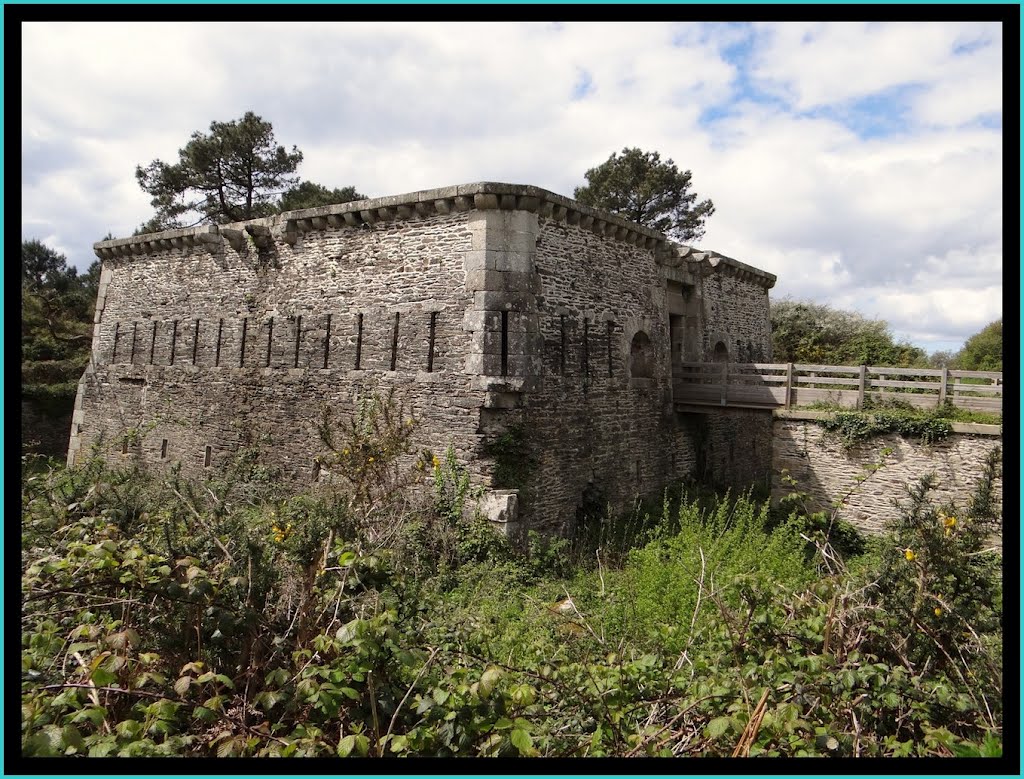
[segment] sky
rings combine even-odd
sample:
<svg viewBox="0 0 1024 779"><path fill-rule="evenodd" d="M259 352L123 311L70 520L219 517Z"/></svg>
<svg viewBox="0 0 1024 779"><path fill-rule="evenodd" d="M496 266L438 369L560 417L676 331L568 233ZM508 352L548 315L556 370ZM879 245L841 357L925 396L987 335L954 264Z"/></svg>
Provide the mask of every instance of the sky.
<svg viewBox="0 0 1024 779"><path fill-rule="evenodd" d="M93 23L35 22L22 24L22 239L40 239L82 270L95 259L91 246L106 235L127 236L154 213L133 172L156 158L171 162L192 133L252 111L273 124L277 142L305 154L298 175L331 188L351 185L371 198L476 181L531 184L571 197L588 170L627 146L658 152L692 174L693 189L717 208L699 245L778 275L771 297L813 301L887 320L895 336L931 351L953 349L1002 314L1002 39L999 23L614 23L320 22Z"/></svg>

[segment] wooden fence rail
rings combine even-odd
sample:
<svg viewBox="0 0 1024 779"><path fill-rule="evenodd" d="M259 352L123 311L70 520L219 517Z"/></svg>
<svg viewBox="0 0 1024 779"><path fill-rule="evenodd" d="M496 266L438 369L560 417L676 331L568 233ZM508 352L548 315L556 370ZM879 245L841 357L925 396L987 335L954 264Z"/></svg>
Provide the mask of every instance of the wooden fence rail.
<svg viewBox="0 0 1024 779"><path fill-rule="evenodd" d="M674 401L685 404L747 406L783 406L788 408L824 402L850 408L863 408L866 401L899 400L920 408L935 408L949 401L958 408L1002 414L1003 373L944 369L896 368L873 366L840 366L782 363L712 363L684 362L674 364Z"/></svg>

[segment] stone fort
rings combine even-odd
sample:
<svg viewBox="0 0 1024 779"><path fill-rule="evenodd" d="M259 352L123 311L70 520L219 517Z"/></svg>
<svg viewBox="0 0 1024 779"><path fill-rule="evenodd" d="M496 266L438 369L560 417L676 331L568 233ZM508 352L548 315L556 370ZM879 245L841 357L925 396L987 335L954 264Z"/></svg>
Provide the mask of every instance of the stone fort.
<svg viewBox="0 0 1024 779"><path fill-rule="evenodd" d="M686 361L770 362L769 297L775 276L727 257L674 243L660 233L537 187L496 183L477 183L283 213L269 218L101 241L93 246L102 263L91 361L79 385L67 458L70 465L96 442L107 459L130 458L158 468L177 464L184 474L201 477L231 461L250 429L270 430L272 442L263 455L299 490L320 479L316 456L325 450L317 429L325 409L351 415L360 397L389 393L418 419L412 444L441 454L450 445L484 492L483 512L508 530L525 527L564 531L595 501L615 511L629 510L638 496L654 496L672 481L694 478L738 485L768 478L771 463L771 412L735 409L683 414L673 402L673 376ZM494 442L512 439L523 468L500 468Z"/></svg>

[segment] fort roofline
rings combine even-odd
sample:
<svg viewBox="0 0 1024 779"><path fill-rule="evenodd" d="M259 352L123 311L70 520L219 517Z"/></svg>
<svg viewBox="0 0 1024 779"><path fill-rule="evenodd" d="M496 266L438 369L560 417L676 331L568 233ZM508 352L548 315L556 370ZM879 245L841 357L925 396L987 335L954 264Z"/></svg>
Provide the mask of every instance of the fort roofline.
<svg viewBox="0 0 1024 779"><path fill-rule="evenodd" d="M267 217L219 225L206 225L101 241L93 245L94 252L101 260L160 252L176 249L204 248L212 252L222 248L225 242L237 251L243 248L247 234L258 248L268 248L275 239L294 246L300 234L332 228L371 226L377 223L472 210L521 210L590 230L600 236L621 241L653 251L660 264L708 274L718 271L753 282L767 289L774 286L777 276L714 252L677 244L661 233L601 209L594 208L536 186L491 182L477 182L403 194L290 211Z"/></svg>

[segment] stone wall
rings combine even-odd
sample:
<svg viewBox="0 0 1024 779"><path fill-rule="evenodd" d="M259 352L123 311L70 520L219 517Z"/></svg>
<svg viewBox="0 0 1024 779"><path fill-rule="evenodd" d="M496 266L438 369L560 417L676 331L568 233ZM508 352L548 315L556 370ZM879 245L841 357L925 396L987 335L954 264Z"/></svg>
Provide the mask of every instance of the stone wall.
<svg viewBox="0 0 1024 779"><path fill-rule="evenodd" d="M772 357L768 289L764 286L727 272L722 272L704 276L702 280L702 298L704 303L705 338L703 360L710 361L715 360L715 345L721 341L728 349L729 361L742 363L753 362L770 362Z"/></svg>
<svg viewBox="0 0 1024 779"><path fill-rule="evenodd" d="M491 490L486 502L495 518L563 531L594 508L627 511L636 497L657 494L668 482L693 475L700 460L720 483L741 483L762 473L761 417L746 413L708 415L700 432L710 449L702 454L691 424L681 424L672 401L673 360L699 360L719 333L737 347L734 357L758 357L768 346L767 292L775 277L725 257L672 244L660 233L534 187L481 183L293 212L246 223L189 229L101 242L94 247L102 263L91 364L80 382L72 425L69 464L93 441L108 455L165 467L179 462L185 474L202 475L228 466L241 448L258 445L268 466L300 489L319 474L313 459L325 450L318 431L325 411L344 421L368 394L391 395L418 424L412 446L440 453L451 444L478 484Z"/></svg>
<svg viewBox="0 0 1024 779"><path fill-rule="evenodd" d="M537 387L526 395L523 423L529 432L534 467L522 505L536 523L564 528L599 503L615 512L628 510L635 497L657 494L668 481L690 474L695 459L692 441L674 425L670 377L668 319L665 306L665 286L651 250L597 235L588 224L570 224L542 218L538 225L535 268L540 281L536 304L541 344ZM639 332L649 340L649 375L637 376L631 366L631 345Z"/></svg>
<svg viewBox="0 0 1024 779"><path fill-rule="evenodd" d="M104 261L109 275L94 350L95 369L82 381L82 439L104 434L109 452L121 455L120 438L127 429L145 433L131 453L154 465L180 462L188 474L204 471L210 446L210 468L223 465L243 442L263 438L264 456L290 480L309 483L315 455L325 450L316 430L326 407L343 419L353 411L358 396L393 391L408 413L421 420L414 444L440 452L451 442L463 460L472 463L479 444L476 414L482 400L464 370L471 337L464 328L463 315L473 295L465 286L464 256L471 244L470 214L462 212L350 229L313 230L298 235L293 243L275 242L265 251L246 239L236 248L224 241L216 251L184 246Z"/></svg>
<svg viewBox="0 0 1024 779"><path fill-rule="evenodd" d="M881 532L889 520L899 514L892 501L907 499L905 487L927 474L934 473L938 479L938 487L933 494L936 502L951 501L962 506L973 492L989 452L1002 444L1001 434L955 433L943 440L927 445L890 433L857 444L849 450L843 448L840 441L812 420L779 417L774 422L772 494L775 500L796 489L810 494L809 510L831 510L833 502L850 492L867 465L878 462L882 448L892 448L892 454L885 459L885 465L851 494L841 512L842 516L863 531L874 533ZM785 484L780 475L783 468L798 482L795 488ZM997 500L1002 501L1002 478L997 483Z"/></svg>
<svg viewBox="0 0 1024 779"><path fill-rule="evenodd" d="M773 463L773 419L771 411L739 408L724 408L706 413L685 413L679 415L684 428L695 439L698 455L693 477L702 483L724 489L743 490L751 486L768 488L771 482Z"/></svg>

